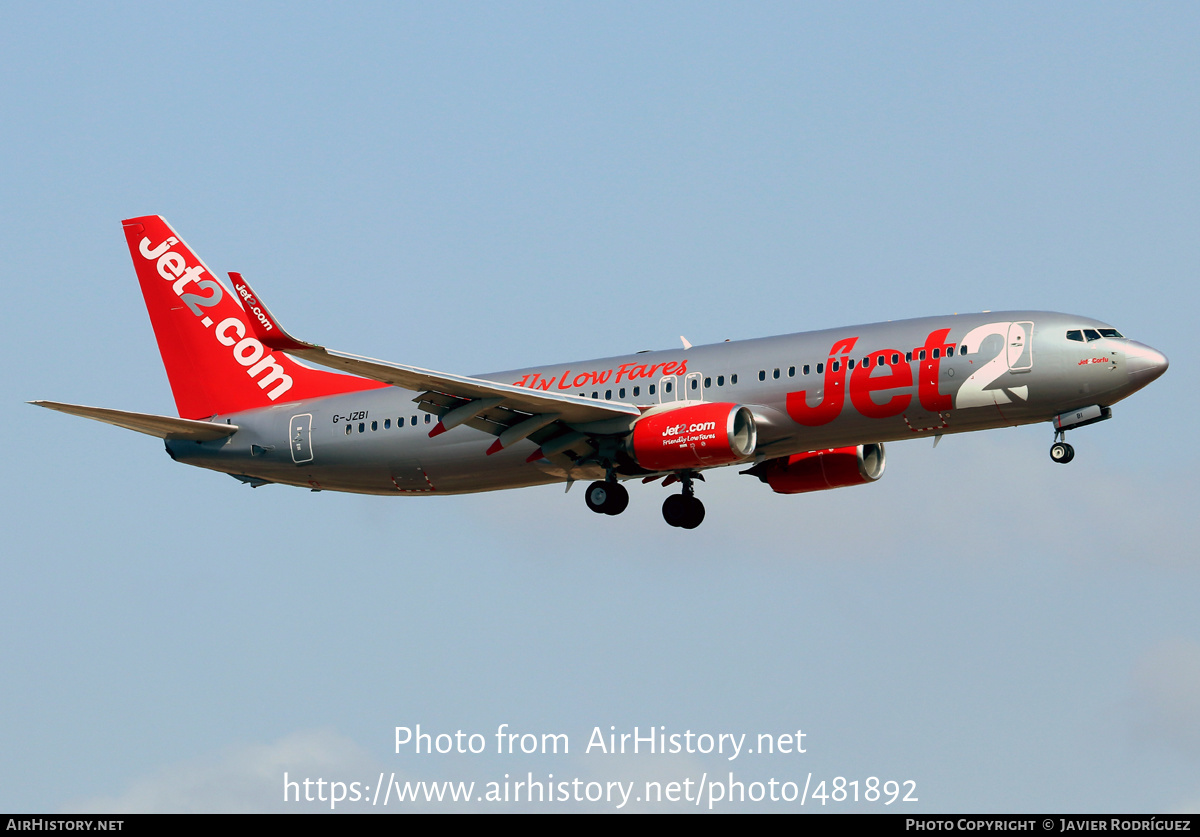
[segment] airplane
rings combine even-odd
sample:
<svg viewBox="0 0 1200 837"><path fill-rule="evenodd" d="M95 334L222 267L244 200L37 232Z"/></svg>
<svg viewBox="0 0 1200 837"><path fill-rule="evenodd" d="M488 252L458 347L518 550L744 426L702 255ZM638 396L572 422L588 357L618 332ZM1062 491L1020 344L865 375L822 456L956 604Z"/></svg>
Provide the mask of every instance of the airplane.
<svg viewBox="0 0 1200 837"><path fill-rule="evenodd" d="M1065 433L1112 417L1112 405L1157 379L1169 366L1164 354L1095 319L1038 310L930 317L747 340L648 352L471 376L448 374L334 351L291 337L239 273L230 273L231 292L160 215L123 220L123 227L179 415L166 416L47 401L32 404L161 437L172 460L225 473L256 488L271 483L378 495L429 495L466 493L592 480L583 497L592 512L618 516L629 504L628 481L680 486L661 505L670 526L694 530L706 515L695 488L707 469L734 465L783 495L872 483L884 474L886 442L997 428L1051 421L1051 460L1065 464L1075 457Z"/></svg>

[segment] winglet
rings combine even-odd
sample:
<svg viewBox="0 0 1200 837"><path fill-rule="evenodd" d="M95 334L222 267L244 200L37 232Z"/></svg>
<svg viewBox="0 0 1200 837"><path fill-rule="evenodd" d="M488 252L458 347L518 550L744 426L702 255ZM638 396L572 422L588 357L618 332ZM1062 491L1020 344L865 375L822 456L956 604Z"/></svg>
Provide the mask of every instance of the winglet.
<svg viewBox="0 0 1200 837"><path fill-rule="evenodd" d="M229 276L235 291L245 306L248 320L256 338L264 345L270 348L286 352L307 349L318 349L322 347L294 339L282 328L240 273L230 271Z"/></svg>

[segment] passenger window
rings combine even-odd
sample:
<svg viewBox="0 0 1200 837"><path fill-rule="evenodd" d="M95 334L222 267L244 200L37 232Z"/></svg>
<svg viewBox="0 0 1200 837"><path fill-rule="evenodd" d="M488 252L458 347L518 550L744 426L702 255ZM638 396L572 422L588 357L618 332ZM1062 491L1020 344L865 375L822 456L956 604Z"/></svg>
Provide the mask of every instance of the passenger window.
<svg viewBox="0 0 1200 837"><path fill-rule="evenodd" d="M840 361L834 361L831 366L833 372L837 373L840 369Z"/></svg>
<svg viewBox="0 0 1200 837"><path fill-rule="evenodd" d="M711 387L711 378L707 377L704 380L704 385L706 389Z"/></svg>
<svg viewBox="0 0 1200 837"><path fill-rule="evenodd" d="M932 355L933 359L939 359L940 357L940 349L935 348L933 351Z"/></svg>
<svg viewBox="0 0 1200 837"><path fill-rule="evenodd" d="M731 375L730 380L731 385L736 385L738 382L738 375L735 373Z"/></svg>
<svg viewBox="0 0 1200 837"><path fill-rule="evenodd" d="M855 360L852 358L848 360L847 368L849 369L853 369L854 367ZM834 371L837 371L836 367Z"/></svg>
<svg viewBox="0 0 1200 837"><path fill-rule="evenodd" d="M912 362L913 358L913 354L910 350L909 352L906 352L905 356L906 362Z"/></svg>
<svg viewBox="0 0 1200 837"><path fill-rule="evenodd" d="M378 422L376 421L372 421L371 425L373 433L374 432L378 430Z"/></svg>
<svg viewBox="0 0 1200 837"><path fill-rule="evenodd" d="M893 353L891 357L891 363L894 365L899 362L899 357L898 353ZM882 363L882 356L881 361Z"/></svg>
<svg viewBox="0 0 1200 837"><path fill-rule="evenodd" d="M1088 341L1092 341L1100 339L1100 333L1093 329L1084 329L1084 334Z"/></svg>
<svg viewBox="0 0 1200 837"><path fill-rule="evenodd" d="M810 374L810 366L806 364L803 367L802 373L806 376Z"/></svg>
<svg viewBox="0 0 1200 837"><path fill-rule="evenodd" d="M925 350L920 350L919 353L919 360L922 361L926 360L926 354Z"/></svg>
<svg viewBox="0 0 1200 837"><path fill-rule="evenodd" d="M640 386L635 386L633 389L633 395L635 398L640 396Z"/></svg>
<svg viewBox="0 0 1200 837"><path fill-rule="evenodd" d="M673 386L673 381L667 381L664 386L664 392L668 393L672 392Z"/></svg>
<svg viewBox="0 0 1200 837"><path fill-rule="evenodd" d="M611 400L612 398L612 392L611 390L607 390L606 392L605 390L605 399L607 400Z"/></svg>
<svg viewBox="0 0 1200 837"><path fill-rule="evenodd" d="M426 413L424 417L424 421L427 425L431 423L431 414L427 413Z"/></svg>
<svg viewBox="0 0 1200 837"><path fill-rule="evenodd" d="M365 422L360 422L358 426L358 432L361 433L365 432Z"/></svg>
<svg viewBox="0 0 1200 837"><path fill-rule="evenodd" d="M418 418L415 414L411 418L411 426L416 426L418 422Z"/></svg>
<svg viewBox="0 0 1200 837"><path fill-rule="evenodd" d="M775 379L779 379L780 377L780 372L779 368L775 368L773 371L773 378Z"/></svg>
<svg viewBox="0 0 1200 837"><path fill-rule="evenodd" d="M346 426L346 435L350 435L352 431L352 426L348 423Z"/></svg>
<svg viewBox="0 0 1200 837"><path fill-rule="evenodd" d="M871 360L870 356L867 356L862 359L862 366L865 368L870 368L871 364Z"/></svg>
<svg viewBox="0 0 1200 837"><path fill-rule="evenodd" d="M823 374L824 370L824 363L818 363L816 366L816 371L818 375Z"/></svg>
<svg viewBox="0 0 1200 837"><path fill-rule="evenodd" d="M718 388L724 386L724 376L722 375L723 376L718 376L717 381Z"/></svg>
<svg viewBox="0 0 1200 837"><path fill-rule="evenodd" d="M599 395L598 391L593 391L592 395L591 393L591 398L594 400L598 400L598 395Z"/></svg>
<svg viewBox="0 0 1200 837"><path fill-rule="evenodd" d="M390 418L385 420L384 425L385 429L390 429L391 427L391 420Z"/></svg>
<svg viewBox="0 0 1200 837"><path fill-rule="evenodd" d="M625 397L625 392L626 392L625 388L621 388L618 393L619 397L619 398L624 399Z"/></svg>
<svg viewBox="0 0 1200 837"><path fill-rule="evenodd" d="M758 372L758 377L760 381L765 381L766 377L766 373L765 370L760 370L759 374Z"/></svg>
<svg viewBox="0 0 1200 837"><path fill-rule="evenodd" d="M796 371L796 367L794 366L790 366L788 372L788 377L795 377Z"/></svg>
<svg viewBox="0 0 1200 837"><path fill-rule="evenodd" d="M947 357L953 357L954 355L954 348L955 347L951 346L947 348Z"/></svg>

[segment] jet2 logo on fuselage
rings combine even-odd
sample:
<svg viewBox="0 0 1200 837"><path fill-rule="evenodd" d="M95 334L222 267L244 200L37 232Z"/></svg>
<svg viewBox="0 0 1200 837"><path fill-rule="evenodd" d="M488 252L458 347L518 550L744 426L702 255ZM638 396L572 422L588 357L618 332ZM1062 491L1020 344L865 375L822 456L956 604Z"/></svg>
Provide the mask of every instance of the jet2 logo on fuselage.
<svg viewBox="0 0 1200 837"><path fill-rule="evenodd" d="M832 345L824 370L823 386L819 390L821 401L812 407L807 403L808 390L787 393L785 410L793 420L804 426L818 426L830 423L842 412L848 390L852 405L859 414L871 418L886 418L904 413L912 405L914 376L912 364L916 364L916 396L921 408L929 413L937 414L955 407L960 408L1006 403L1010 400L1006 394L983 389L1004 373L1028 371L1032 365L1029 339L1032 333L1033 322L1003 322L978 327L963 338L961 345L981 347L985 338L998 334L1003 341L996 356L978 367L958 388L957 397L940 391L941 363L952 356L957 344L947 340L950 329L938 329L928 335L924 344L907 354L895 349L872 350L865 357L866 362L855 363L851 356L858 337L839 340ZM1027 387L1021 386L1010 390L1021 398L1028 397ZM896 391L882 403L878 403L873 395Z"/></svg>
<svg viewBox="0 0 1200 837"><path fill-rule="evenodd" d="M881 404L874 401L873 394L886 391L911 389L913 382L913 370L904 352L894 349L872 350L868 356L873 362L869 365L860 362L852 367L851 355L859 337L851 337L833 343L825 366L821 401L811 408L807 402L807 390L788 393L786 397L786 411L793 420L804 426L820 426L833 421L842 412L848 388L852 405L861 415L872 418L885 418L905 413L912 401L912 392L899 392ZM913 350L911 356L918 365L917 380L917 395L922 408L933 414L951 408L952 396L940 394L938 383L941 361L956 344L946 342L950 329L937 329L928 335L924 345Z"/></svg>

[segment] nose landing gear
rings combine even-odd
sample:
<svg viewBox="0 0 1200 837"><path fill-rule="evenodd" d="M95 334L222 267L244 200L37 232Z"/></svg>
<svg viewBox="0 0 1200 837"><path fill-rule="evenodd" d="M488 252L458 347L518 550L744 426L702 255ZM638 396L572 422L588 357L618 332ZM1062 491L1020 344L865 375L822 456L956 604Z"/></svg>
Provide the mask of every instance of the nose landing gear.
<svg viewBox="0 0 1200 837"><path fill-rule="evenodd" d="M1053 461L1062 464L1067 464L1073 460L1075 453L1073 447L1069 444L1065 442L1065 431L1059 429L1055 434L1055 440L1050 450L1050 456Z"/></svg>

